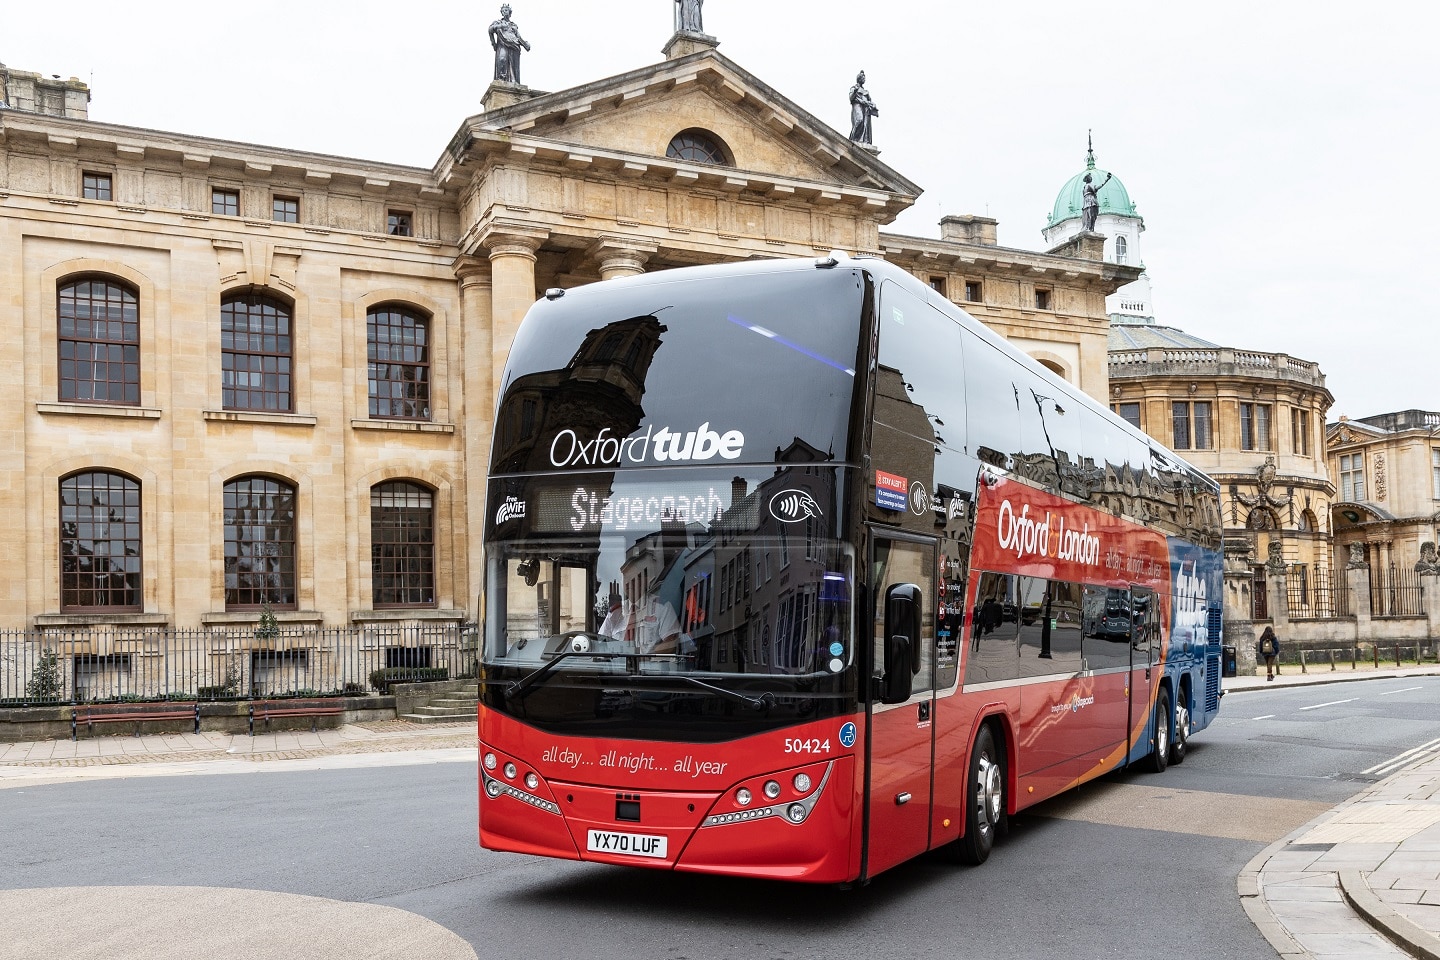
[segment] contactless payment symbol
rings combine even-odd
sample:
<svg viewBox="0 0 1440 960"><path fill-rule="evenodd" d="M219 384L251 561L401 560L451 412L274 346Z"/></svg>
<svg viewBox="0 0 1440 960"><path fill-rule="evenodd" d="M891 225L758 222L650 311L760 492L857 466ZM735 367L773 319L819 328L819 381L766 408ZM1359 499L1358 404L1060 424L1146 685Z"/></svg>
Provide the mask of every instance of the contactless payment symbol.
<svg viewBox="0 0 1440 960"><path fill-rule="evenodd" d="M838 736L839 741L842 746L846 748L852 747L855 743L856 739L857 731L856 725L852 722L846 722L840 729Z"/></svg>

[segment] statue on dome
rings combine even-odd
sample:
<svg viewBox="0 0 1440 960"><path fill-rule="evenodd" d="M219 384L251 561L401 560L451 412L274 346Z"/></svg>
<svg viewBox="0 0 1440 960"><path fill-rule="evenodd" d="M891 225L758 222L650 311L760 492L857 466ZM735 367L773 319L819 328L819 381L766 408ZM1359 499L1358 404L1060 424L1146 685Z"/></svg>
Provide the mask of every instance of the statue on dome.
<svg viewBox="0 0 1440 960"><path fill-rule="evenodd" d="M522 48L526 51L531 50L531 45L521 37L517 26L511 19L512 8L508 3L501 6L501 18L490 25L488 32L489 38L495 53L494 81L521 85L520 72L520 55Z"/></svg>
<svg viewBox="0 0 1440 960"><path fill-rule="evenodd" d="M1107 172L1106 177L1098 186L1094 184L1091 173L1087 171L1083 177L1082 222L1082 229L1086 232L1094 232L1098 218L1099 207L1098 193L1109 181L1114 173Z"/></svg>
<svg viewBox="0 0 1440 960"><path fill-rule="evenodd" d="M703 34L702 13L703 0L674 0L676 7L676 32L684 33Z"/></svg>
<svg viewBox="0 0 1440 960"><path fill-rule="evenodd" d="M878 109L865 87L866 75L863 69L858 75L855 84L851 87L849 97L851 105L852 128L848 138L855 142L868 145L873 143L872 118L878 114Z"/></svg>

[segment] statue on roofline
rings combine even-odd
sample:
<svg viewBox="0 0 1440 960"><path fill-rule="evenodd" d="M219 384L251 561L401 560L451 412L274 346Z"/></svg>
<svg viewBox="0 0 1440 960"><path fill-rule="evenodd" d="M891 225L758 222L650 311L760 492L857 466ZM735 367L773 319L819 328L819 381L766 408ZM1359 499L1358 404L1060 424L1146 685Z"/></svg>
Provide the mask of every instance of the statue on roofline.
<svg viewBox="0 0 1440 960"><path fill-rule="evenodd" d="M702 21L702 8L704 0L674 0L676 7L675 16L676 22L675 26L676 32L700 34L704 33Z"/></svg>
<svg viewBox="0 0 1440 960"><path fill-rule="evenodd" d="M511 19L512 8L508 3L501 6L501 18L490 25L488 32L489 38L495 53L495 81L521 85L520 72L520 50L530 51L531 45L521 37L517 26Z"/></svg>
<svg viewBox="0 0 1440 960"><path fill-rule="evenodd" d="M848 139L863 144L873 144L872 118L878 114L878 109L865 87L866 75L863 69L858 75L855 83L851 88L849 97L852 110L852 128Z"/></svg>

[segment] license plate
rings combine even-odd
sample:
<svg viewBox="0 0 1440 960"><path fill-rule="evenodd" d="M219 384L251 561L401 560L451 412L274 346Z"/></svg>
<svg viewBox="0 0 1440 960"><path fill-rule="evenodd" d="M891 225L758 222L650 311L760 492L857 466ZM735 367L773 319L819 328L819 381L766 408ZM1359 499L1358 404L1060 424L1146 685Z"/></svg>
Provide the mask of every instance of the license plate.
<svg viewBox="0 0 1440 960"><path fill-rule="evenodd" d="M637 856L663 859L667 857L667 837L596 830L591 828L588 832L587 849L592 852Z"/></svg>

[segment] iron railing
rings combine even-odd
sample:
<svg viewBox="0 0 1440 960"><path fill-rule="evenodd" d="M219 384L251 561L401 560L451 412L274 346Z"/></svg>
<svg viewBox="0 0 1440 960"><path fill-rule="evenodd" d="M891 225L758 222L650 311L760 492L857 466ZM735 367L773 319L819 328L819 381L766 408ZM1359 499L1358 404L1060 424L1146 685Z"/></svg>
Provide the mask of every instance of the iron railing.
<svg viewBox="0 0 1440 960"><path fill-rule="evenodd" d="M1349 592L1343 572L1316 564L1312 566L1300 565L1290 567L1287 573L1287 595L1289 616L1294 619L1336 619L1350 616Z"/></svg>
<svg viewBox="0 0 1440 960"><path fill-rule="evenodd" d="M278 697L354 696L388 692L390 684L408 681L450 679L475 676L477 663L476 633L460 623L375 625L343 628L278 627L271 631L248 629L177 629L0 631L0 705L56 704L164 700L229 700Z"/></svg>
<svg viewBox="0 0 1440 960"><path fill-rule="evenodd" d="M1420 576L1412 570L1407 570L1391 565L1387 567L1372 566L1370 581L1372 616L1381 617L1425 617L1425 610Z"/></svg>

